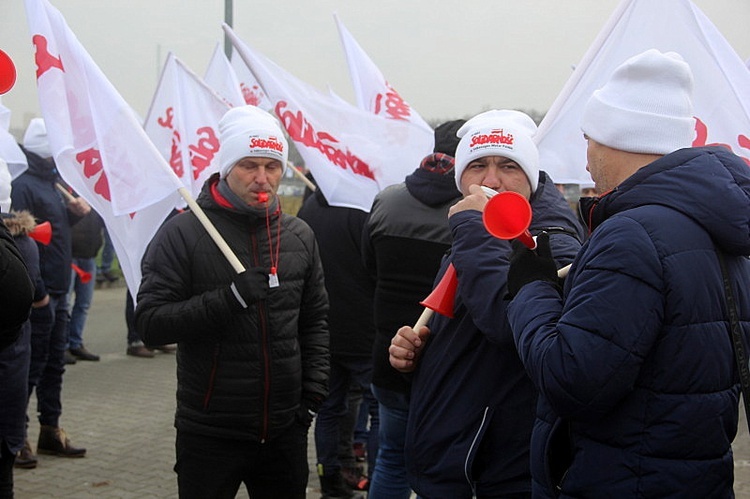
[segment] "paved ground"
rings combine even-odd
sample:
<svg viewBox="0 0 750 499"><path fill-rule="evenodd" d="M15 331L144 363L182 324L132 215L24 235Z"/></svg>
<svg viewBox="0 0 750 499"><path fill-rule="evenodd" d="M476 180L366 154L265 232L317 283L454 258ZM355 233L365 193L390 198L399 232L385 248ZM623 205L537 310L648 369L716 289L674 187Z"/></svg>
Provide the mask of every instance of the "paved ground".
<svg viewBox="0 0 750 499"><path fill-rule="evenodd" d="M124 321L125 288L121 287L96 289L84 338L88 349L102 355L101 362L80 362L68 368L64 382L63 399L64 409L61 424L69 434L74 444L88 448L87 458L69 459L46 456L39 456L39 466L34 470L15 470L16 498L23 499L55 497L72 498L111 498L136 499L177 497L176 476L173 472L175 431L172 425L175 402L175 355L161 354L150 360L125 356L126 332ZM735 448L735 491L738 498L750 499L750 437L743 417ZM320 498L317 478L314 474L314 447L311 439L309 449L311 473L307 498ZM35 449L38 427L33 416L29 438ZM242 489L238 497L248 497Z"/></svg>

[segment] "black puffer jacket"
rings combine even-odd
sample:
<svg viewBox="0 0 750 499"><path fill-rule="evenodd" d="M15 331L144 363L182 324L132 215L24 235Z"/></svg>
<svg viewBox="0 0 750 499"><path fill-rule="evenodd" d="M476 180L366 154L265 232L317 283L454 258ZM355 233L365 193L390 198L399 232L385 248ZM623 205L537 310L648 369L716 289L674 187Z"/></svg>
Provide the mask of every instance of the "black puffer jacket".
<svg viewBox="0 0 750 499"><path fill-rule="evenodd" d="M240 312L229 288L235 272L192 212L186 212L169 219L155 237L143 260L143 274L136 311L137 327L147 344L178 343L178 376L176 427L181 430L208 436L259 441L274 438L295 422L295 414L302 405L314 409L326 397L329 366L327 314L328 302L319 255L313 232L302 220L281 214L278 272L280 287L271 288L267 298ZM218 204L212 187L218 182L218 174L206 182L197 202L246 268L257 267L270 268L268 232L265 218L232 211ZM275 251L277 215L270 218Z"/></svg>

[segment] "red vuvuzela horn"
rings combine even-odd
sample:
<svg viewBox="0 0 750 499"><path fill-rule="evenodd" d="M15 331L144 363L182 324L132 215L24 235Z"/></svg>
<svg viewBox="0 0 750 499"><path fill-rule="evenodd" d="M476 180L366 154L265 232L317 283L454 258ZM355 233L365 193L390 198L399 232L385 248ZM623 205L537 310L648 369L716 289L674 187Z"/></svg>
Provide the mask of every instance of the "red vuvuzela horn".
<svg viewBox="0 0 750 499"><path fill-rule="evenodd" d="M454 301L458 283L455 268L451 262L447 268L445 273L438 284L430 294L420 303L425 309L418 319L413 329L418 332L420 328L426 324L434 311L449 318L453 318Z"/></svg>
<svg viewBox="0 0 750 499"><path fill-rule="evenodd" d="M52 235L52 229L51 225L49 221L46 221L37 225L33 230L28 233L28 236L40 243L46 246L50 243Z"/></svg>
<svg viewBox="0 0 750 499"><path fill-rule="evenodd" d="M71 266L81 280L81 282L85 284L91 281L92 275L75 264L71 263Z"/></svg>
<svg viewBox="0 0 750 499"><path fill-rule="evenodd" d="M532 216L531 206L526 198L516 192L506 191L492 196L488 201L483 214L483 220L485 227L490 234L500 239L513 239L517 238L526 246L533 251L536 247L536 242L528 230ZM565 278L568 274L571 266L570 264L557 270L558 277Z"/></svg>
<svg viewBox="0 0 750 499"><path fill-rule="evenodd" d="M16 79L16 68L11 58L4 52L0 49L0 94L5 94L14 86Z"/></svg>
<svg viewBox="0 0 750 499"><path fill-rule="evenodd" d="M536 248L536 243L528 230L532 217L531 206L525 197L515 192L505 191L495 195L488 200L483 213L483 222L488 232L496 238L508 240L517 238L530 249Z"/></svg>

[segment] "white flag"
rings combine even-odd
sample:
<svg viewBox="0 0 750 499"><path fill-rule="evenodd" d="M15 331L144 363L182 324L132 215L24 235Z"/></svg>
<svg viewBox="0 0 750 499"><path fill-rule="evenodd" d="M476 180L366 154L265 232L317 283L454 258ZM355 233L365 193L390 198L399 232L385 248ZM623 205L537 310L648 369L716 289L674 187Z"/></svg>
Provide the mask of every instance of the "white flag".
<svg viewBox="0 0 750 499"><path fill-rule="evenodd" d="M147 245L176 202L179 182L148 138L132 110L117 92L69 29L62 15L45 0L25 0L26 10L33 44L36 50L35 60L39 101L56 165L63 179L91 204L105 221L130 291L135 298L140 281L140 261Z"/></svg>
<svg viewBox="0 0 750 499"><path fill-rule="evenodd" d="M194 198L198 196L205 181L212 174L219 171L219 152L218 123L222 116L231 106L170 52L167 57L154 97L144 123L144 128L148 136Z"/></svg>
<svg viewBox="0 0 750 499"><path fill-rule="evenodd" d="M222 50L221 43L217 43L203 78L206 84L214 90L226 100L234 107L246 105L246 103L242 93L241 86L233 67Z"/></svg>
<svg viewBox="0 0 750 499"><path fill-rule="evenodd" d="M407 121L424 130L433 141L434 135L432 128L422 118L400 95L388 82L379 69L346 28L335 13L334 16L345 53L356 98L357 105L360 109L380 115L386 118ZM434 144L430 144L429 148L424 154L429 154Z"/></svg>
<svg viewBox="0 0 750 499"><path fill-rule="evenodd" d="M542 168L549 173L556 183L589 183L591 178L586 170L586 144L579 127L584 105L593 92L604 85L616 67L629 58L650 48L679 53L691 67L695 81L694 104L696 116L696 135L693 146L722 143L747 160L750 152L750 73L742 60L708 18L690 0L623 0L576 68L540 125L537 137Z"/></svg>
<svg viewBox="0 0 750 499"><path fill-rule="evenodd" d="M251 49L234 34L230 27L225 24L224 28L239 54L258 79L273 104L276 114L331 205L356 208L369 212L374 196L387 186L400 182L417 167L425 154L424 149L413 146L424 142L424 131L407 122L386 119L372 113L366 112L324 93L297 79L257 52Z"/></svg>
<svg viewBox="0 0 750 499"><path fill-rule="evenodd" d="M253 105L267 111L272 111L273 105L253 73L242 58L238 54L236 48L232 51L230 63L240 84L241 91L246 104Z"/></svg>
<svg viewBox="0 0 750 499"><path fill-rule="evenodd" d="M7 167L12 179L16 178L28 168L27 158L13 136L9 132L11 111L3 105L0 97L0 159L2 159L7 163Z"/></svg>

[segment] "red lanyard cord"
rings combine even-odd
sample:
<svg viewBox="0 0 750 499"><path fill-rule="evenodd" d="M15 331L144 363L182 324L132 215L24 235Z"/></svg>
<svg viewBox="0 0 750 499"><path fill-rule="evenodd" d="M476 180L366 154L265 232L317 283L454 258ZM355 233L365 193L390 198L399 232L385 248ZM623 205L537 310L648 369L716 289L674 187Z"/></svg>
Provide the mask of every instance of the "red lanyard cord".
<svg viewBox="0 0 750 499"><path fill-rule="evenodd" d="M272 275L276 275L279 261L280 241L281 215L280 210L280 199L279 204L275 213L278 214L277 233L277 238L275 256L272 243L272 238L270 226L270 217L268 203L266 206L266 222L269 245L269 256L271 263L271 268L270 272Z"/></svg>

